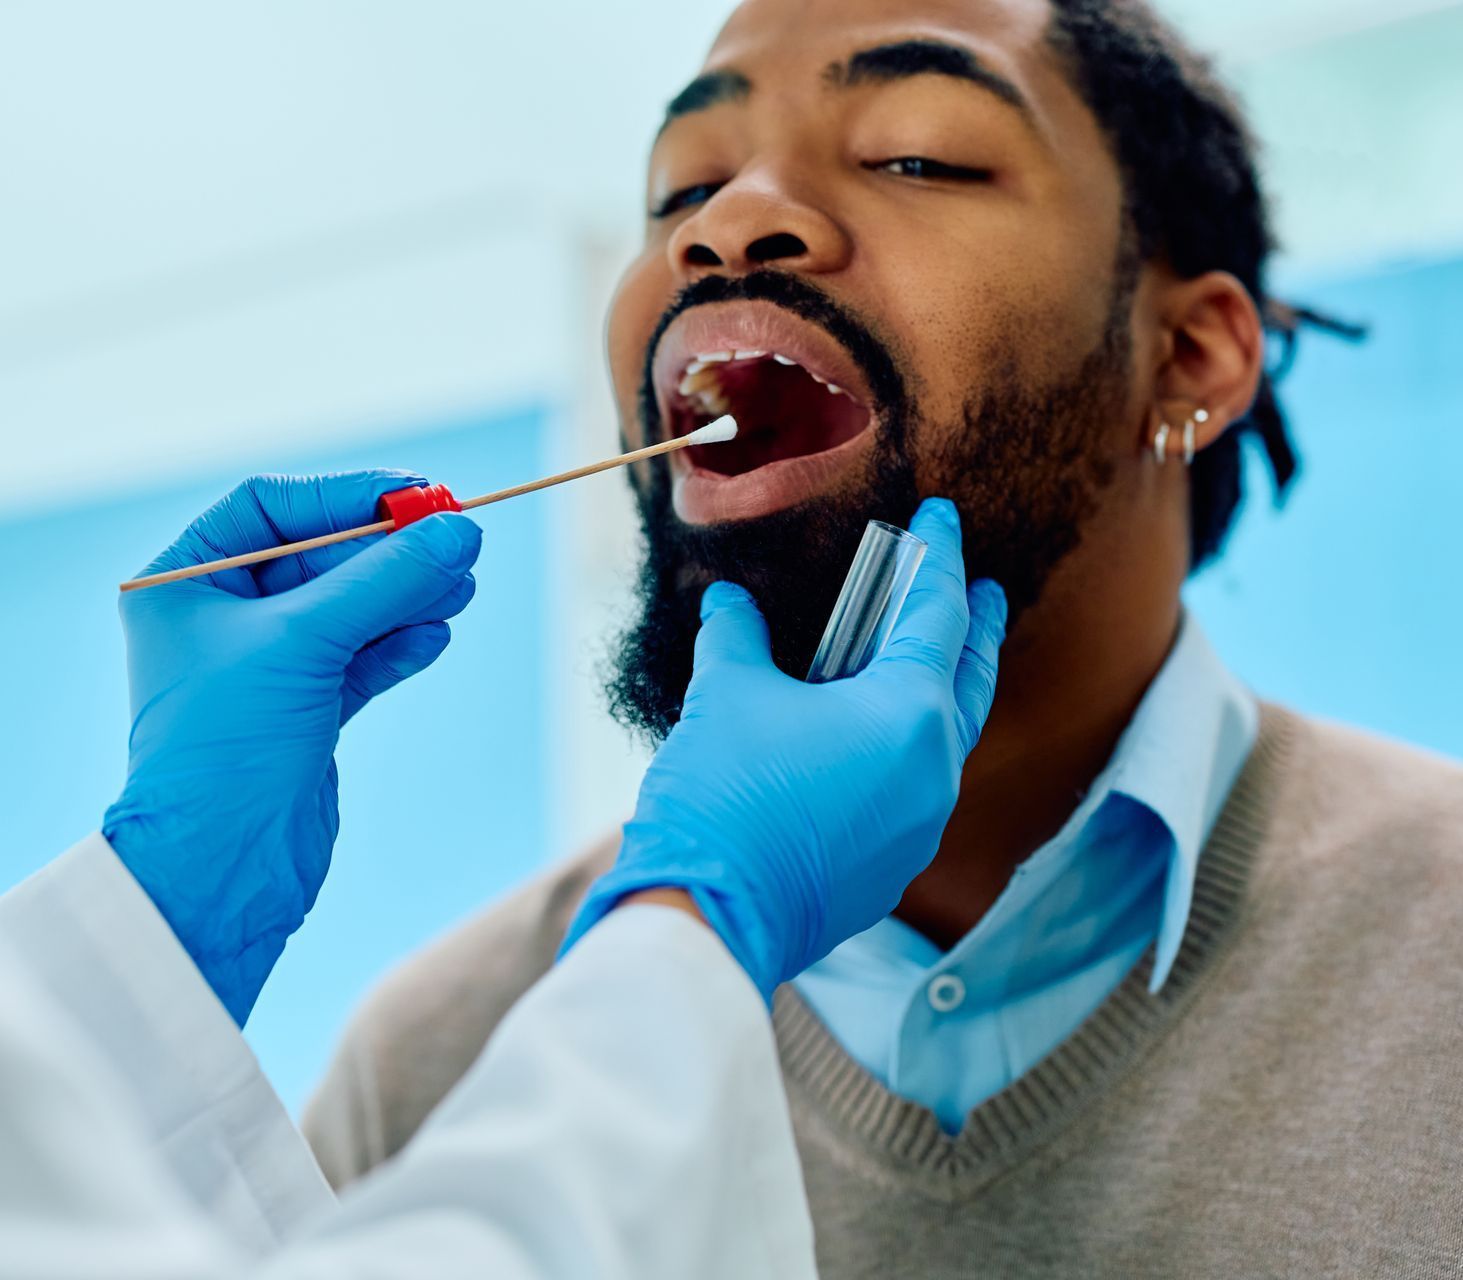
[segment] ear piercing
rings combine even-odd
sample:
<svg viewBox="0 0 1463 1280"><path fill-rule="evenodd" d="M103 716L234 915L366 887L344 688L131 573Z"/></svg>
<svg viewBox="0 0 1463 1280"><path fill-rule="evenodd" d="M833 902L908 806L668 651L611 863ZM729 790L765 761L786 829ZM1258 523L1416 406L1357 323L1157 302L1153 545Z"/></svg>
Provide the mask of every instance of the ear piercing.
<svg viewBox="0 0 1463 1280"><path fill-rule="evenodd" d="M1182 456L1184 465L1188 466L1192 464L1196 455L1196 435L1197 427L1208 422L1210 416L1207 410L1200 408L1186 421L1182 431ZM1162 467L1168 459L1168 446L1173 430L1166 421L1161 421L1153 441L1153 449L1156 462Z"/></svg>
<svg viewBox="0 0 1463 1280"><path fill-rule="evenodd" d="M1154 438L1153 445L1155 460L1159 466L1163 466L1167 460L1167 451L1168 441L1172 430L1165 420L1160 425Z"/></svg>
<svg viewBox="0 0 1463 1280"><path fill-rule="evenodd" d="M1183 459L1185 467L1191 465L1195 456L1195 446L1196 426L1204 424L1209 420L1209 414L1207 410L1199 408L1191 419L1187 421L1184 429L1183 442Z"/></svg>

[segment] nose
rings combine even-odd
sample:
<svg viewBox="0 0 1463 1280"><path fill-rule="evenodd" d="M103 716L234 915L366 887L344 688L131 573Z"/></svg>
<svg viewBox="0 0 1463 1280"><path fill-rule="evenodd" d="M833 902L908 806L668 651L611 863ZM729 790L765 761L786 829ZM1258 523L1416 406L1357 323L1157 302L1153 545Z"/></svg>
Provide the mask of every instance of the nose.
<svg viewBox="0 0 1463 1280"><path fill-rule="evenodd" d="M667 245L672 270L689 282L711 273L745 274L767 265L809 273L835 272L847 265L852 251L850 238L834 217L788 187L764 176L741 175L722 188L678 227Z"/></svg>

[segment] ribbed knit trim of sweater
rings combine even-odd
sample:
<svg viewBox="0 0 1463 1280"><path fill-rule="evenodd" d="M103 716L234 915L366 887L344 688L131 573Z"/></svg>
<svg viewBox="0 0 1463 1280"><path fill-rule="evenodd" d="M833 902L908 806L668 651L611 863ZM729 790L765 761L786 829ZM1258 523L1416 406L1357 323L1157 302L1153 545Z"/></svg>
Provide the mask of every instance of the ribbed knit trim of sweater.
<svg viewBox="0 0 1463 1280"><path fill-rule="evenodd" d="M848 1055L790 985L778 990L773 1019L789 1088L870 1155L905 1177L919 1178L924 1194L957 1201L979 1191L1060 1129L1122 1075L1132 1069L1186 1009L1234 935L1258 851L1273 820L1275 794L1294 743L1296 725L1289 713L1267 706L1255 748L1224 807L1199 862L1190 917L1171 977L1157 996L1148 993L1151 951L1074 1035L1028 1073L972 1111L959 1135L947 1136L932 1112L887 1090Z"/></svg>
<svg viewBox="0 0 1463 1280"><path fill-rule="evenodd" d="M1009 1088L980 1105L953 1139L924 1108L889 1093L841 1048L791 988L780 991L774 1013L789 1104L817 1236L819 1271L830 1280L962 1280L975 1277L1233 1280L1236 1276L1463 1278L1463 767L1383 739L1264 707L1259 739L1199 859L1193 909L1174 972L1158 996L1148 994L1146 960L1069 1040ZM305 1129L333 1185L345 1184L398 1151L466 1070L514 1000L546 970L585 889L616 853L609 841L448 934L391 975L360 1012L305 1118Z"/></svg>

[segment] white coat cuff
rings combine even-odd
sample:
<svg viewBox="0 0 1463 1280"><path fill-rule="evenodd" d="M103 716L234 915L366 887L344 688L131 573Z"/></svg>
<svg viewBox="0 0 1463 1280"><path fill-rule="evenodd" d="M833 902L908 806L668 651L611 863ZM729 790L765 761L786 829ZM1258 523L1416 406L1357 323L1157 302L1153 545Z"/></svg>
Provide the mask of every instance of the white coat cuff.
<svg viewBox="0 0 1463 1280"><path fill-rule="evenodd" d="M622 993L642 1006L635 1018L603 1017L606 1040L631 1024L650 1060L641 1065L652 1082L652 1095L691 1103L670 1119L687 1124L702 1172L724 1162L723 1182L704 1206L706 1238L721 1234L718 1263L705 1262L702 1274L758 1275L779 1280L816 1280L812 1222L769 1010L756 986L714 930L677 910L657 904L623 905L589 932L559 965L560 999L601 1002L606 977L619 982ZM689 1063L729 1063L723 1071L708 1070L703 1077L702 1108L697 1108L683 1078ZM658 1046L654 1032L667 1019L671 1029ZM694 1224L697 1196L685 1196Z"/></svg>
<svg viewBox="0 0 1463 1280"><path fill-rule="evenodd" d="M471 1204L484 1221L498 1222L519 1256L558 1260L544 1275L622 1275L629 1257L640 1280L744 1280L813 1280L815 1269L812 1226L768 1012L754 986L713 931L668 907L636 904L618 909L597 925L508 1014L473 1067L388 1169L345 1192L341 1223L381 1221L403 1202L436 1205ZM432 1256L427 1224L405 1225L395 1243L403 1258Z"/></svg>
<svg viewBox="0 0 1463 1280"><path fill-rule="evenodd" d="M0 928L25 956L34 975L75 1017L104 1052L139 1103L142 1120L159 1153L202 1206L242 1244L255 1249L271 1247L305 1217L329 1206L334 1200L308 1148L232 1020L156 908L101 835L93 835L0 898Z"/></svg>

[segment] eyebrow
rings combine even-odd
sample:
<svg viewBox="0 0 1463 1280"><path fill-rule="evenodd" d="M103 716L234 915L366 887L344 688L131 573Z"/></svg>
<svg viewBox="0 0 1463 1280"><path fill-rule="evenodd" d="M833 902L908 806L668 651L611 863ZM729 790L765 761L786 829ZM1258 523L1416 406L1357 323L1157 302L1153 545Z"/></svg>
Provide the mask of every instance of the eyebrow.
<svg viewBox="0 0 1463 1280"><path fill-rule="evenodd" d="M834 61L825 68L822 79L831 87L847 89L870 84L887 84L929 75L942 76L975 84L1021 112L1030 121L1034 119L1032 108L1016 84L981 62L970 50L944 41L916 39L884 44L853 54L846 63ZM727 102L746 100L754 89L749 77L732 68L699 75L677 94L668 105L657 137L675 120Z"/></svg>
<svg viewBox="0 0 1463 1280"><path fill-rule="evenodd" d="M725 102L745 100L752 92L752 83L744 74L727 68L697 76L671 100L666 109L660 132L676 119L705 110Z"/></svg>
<svg viewBox="0 0 1463 1280"><path fill-rule="evenodd" d="M930 40L909 40L879 46L856 53L845 64L834 62L825 69L824 78L831 85L848 88L866 84L886 84L928 75L941 76L970 82L992 93L1027 116L1032 114L1030 104L1014 83L984 64L969 50L947 42Z"/></svg>

